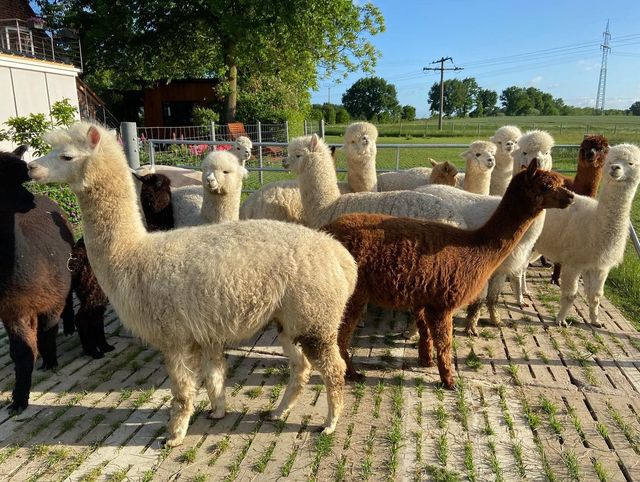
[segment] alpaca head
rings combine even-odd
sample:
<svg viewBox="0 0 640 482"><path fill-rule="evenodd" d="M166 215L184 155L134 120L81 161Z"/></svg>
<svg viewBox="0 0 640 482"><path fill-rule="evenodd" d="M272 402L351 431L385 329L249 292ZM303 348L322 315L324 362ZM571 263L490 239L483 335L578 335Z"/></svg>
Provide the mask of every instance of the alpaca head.
<svg viewBox="0 0 640 482"><path fill-rule="evenodd" d="M430 161L432 168L430 175L430 184L440 184L444 185L455 186L458 172L457 168L452 164L447 161L439 163L431 158Z"/></svg>
<svg viewBox="0 0 640 482"><path fill-rule="evenodd" d="M97 125L82 122L77 123L66 129L61 129L50 132L45 136L45 141L51 145L52 149L48 154L28 164L30 177L38 182L44 183L55 182L68 183L73 190L81 191L90 175L91 165L96 159L96 155L108 152L108 159L112 168L119 167L126 168L126 161L122 148L117 141L114 134ZM115 163L122 163L116 167Z"/></svg>
<svg viewBox="0 0 640 482"><path fill-rule="evenodd" d="M223 195L238 192L241 190L243 180L248 174L243 162L233 154L228 151L218 151L210 153L206 156L202 163L202 183L204 188L215 195Z"/></svg>
<svg viewBox="0 0 640 482"><path fill-rule="evenodd" d="M171 183L169 178L163 174L151 173L142 175L132 170L133 175L140 183L140 198L144 213L158 213L169 206L171 203Z"/></svg>
<svg viewBox="0 0 640 482"><path fill-rule="evenodd" d="M640 148L632 144L620 144L610 148L604 168L606 182L625 183L633 186L637 186L640 180Z"/></svg>
<svg viewBox="0 0 640 482"><path fill-rule="evenodd" d="M252 153L251 153L253 145L251 140L245 136L239 136L236 140L231 150L241 162L242 166L244 166L245 162L251 158Z"/></svg>
<svg viewBox="0 0 640 482"><path fill-rule="evenodd" d="M28 148L29 147L24 145L19 147L12 152L4 152L0 151L0 186L5 189L21 186L24 182L29 181L29 177L27 163L21 158Z"/></svg>
<svg viewBox="0 0 640 482"><path fill-rule="evenodd" d="M287 156L283 161L283 166L298 175L303 172L311 166L320 163L327 163L332 166L332 159L330 150L324 141L315 134L311 136L306 136L295 138L289 143Z"/></svg>
<svg viewBox="0 0 640 482"><path fill-rule="evenodd" d="M596 168L600 168L604 165L609 148L608 140L603 135L590 135L585 136L579 148L578 161L579 165L590 166Z"/></svg>
<svg viewBox="0 0 640 482"><path fill-rule="evenodd" d="M495 133L490 139L490 140L497 145L497 153L510 154L517 148L518 142L522 134L519 128L515 126L507 125L509 126L503 126L497 129Z"/></svg>
<svg viewBox="0 0 640 482"><path fill-rule="evenodd" d="M378 135L377 129L373 124L366 122L355 122L348 126L345 133L344 147L348 160L355 158L360 158L364 160L368 158L375 158L376 152L376 142Z"/></svg>
<svg viewBox="0 0 640 482"><path fill-rule="evenodd" d="M518 141L518 148L513 152L514 164L514 173L516 173L523 167L527 167L534 159L538 161L538 164L541 169L550 170L552 166L552 159L551 150L555 143L553 137L545 131L537 130L532 130L524 134Z"/></svg>
<svg viewBox="0 0 640 482"><path fill-rule="evenodd" d="M559 174L549 170L539 169L538 159L533 159L526 168L523 167L513 178L503 198L510 196L525 198L517 202L520 206L526 205L538 210L553 208L565 208L574 202L574 193L563 187L564 183L564 178Z"/></svg>
<svg viewBox="0 0 640 482"><path fill-rule="evenodd" d="M492 171L495 166L496 145L492 142L479 140L471 143L468 149L460 155L463 158L467 161L467 168L489 173Z"/></svg>

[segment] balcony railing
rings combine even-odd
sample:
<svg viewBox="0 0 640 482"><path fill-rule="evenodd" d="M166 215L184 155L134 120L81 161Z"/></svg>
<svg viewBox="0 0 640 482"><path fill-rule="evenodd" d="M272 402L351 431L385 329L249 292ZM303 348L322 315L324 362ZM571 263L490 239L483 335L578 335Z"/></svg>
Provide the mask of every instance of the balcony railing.
<svg viewBox="0 0 640 482"><path fill-rule="evenodd" d="M68 28L48 29L38 18L28 21L17 19L0 19L0 52L65 64L71 65L83 71L82 55L80 41L77 31Z"/></svg>

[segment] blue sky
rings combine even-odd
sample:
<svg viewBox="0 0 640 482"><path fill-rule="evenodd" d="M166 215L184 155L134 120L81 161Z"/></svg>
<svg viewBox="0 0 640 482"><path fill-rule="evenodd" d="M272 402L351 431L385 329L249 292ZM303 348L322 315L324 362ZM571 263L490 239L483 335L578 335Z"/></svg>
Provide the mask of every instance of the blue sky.
<svg viewBox="0 0 640 482"><path fill-rule="evenodd" d="M466 70L445 73L445 79L474 76L481 87L497 91L499 95L504 88L513 85L524 87L533 86L565 100L567 104L579 106L595 106L602 53L600 48L607 19L610 23L611 51L609 56L605 108L627 108L640 98L640 0L616 0L601 2L590 0L489 1L473 0L373 0L385 17L386 31L372 38L372 42L381 53L375 74L396 86L400 103L416 106L418 117L428 116L427 91L439 78L439 73L421 71L431 62L442 57L452 56L455 65ZM324 103L330 96L332 103L340 103L343 92L365 74L359 71L338 83L331 79L321 81L321 88L312 94L312 103Z"/></svg>

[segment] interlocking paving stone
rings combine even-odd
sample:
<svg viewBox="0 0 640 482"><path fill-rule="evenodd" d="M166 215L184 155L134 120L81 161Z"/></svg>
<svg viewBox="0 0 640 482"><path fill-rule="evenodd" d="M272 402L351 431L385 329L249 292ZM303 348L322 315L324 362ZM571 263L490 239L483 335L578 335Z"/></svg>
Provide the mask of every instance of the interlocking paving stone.
<svg viewBox="0 0 640 482"><path fill-rule="evenodd" d="M445 390L439 402L437 368L418 366L416 342L402 338L409 314L369 307L365 327L356 330L352 351L354 365L368 377L361 385L346 383L345 410L326 453L318 453L319 430L326 414L326 391L316 371L284 424L269 420L264 413L278 404L288 372L275 327L269 326L241 346L228 349L227 414L222 420L210 420L207 393L202 387L197 398L198 413L194 415L183 445L169 450L162 448L169 416L170 390L162 355L126 334L113 310L106 317L107 336L116 349L98 361L83 355L77 335L58 337L59 369L55 372L35 372L30 407L18 417L9 417L6 408L14 381L6 334L0 333L0 479L4 480L122 480L191 481L214 480L432 480L433 470L456 472L462 480L495 480L497 470L503 480L598 480L604 471L608 481L640 480L640 335L608 300L602 299L601 319L605 328L590 326L585 298L580 294L569 314L574 321L569 328L556 327L552 320L558 307L559 289L548 282L549 270L530 268L528 306L519 308L507 284L499 302L504 326L491 327L484 312L479 325L480 337L465 337L463 309L454 320L455 368L464 385L464 397ZM446 440L446 467L441 466L438 455L439 440ZM401 412L394 414L394 390L400 391ZM441 404L447 416L444 428L439 428L438 408ZM551 402L553 417L544 410L543 400ZM394 416L399 439L392 445ZM466 406L467 429L461 416ZM534 419L526 418L525 405ZM474 464L471 473L464 462Z"/></svg>

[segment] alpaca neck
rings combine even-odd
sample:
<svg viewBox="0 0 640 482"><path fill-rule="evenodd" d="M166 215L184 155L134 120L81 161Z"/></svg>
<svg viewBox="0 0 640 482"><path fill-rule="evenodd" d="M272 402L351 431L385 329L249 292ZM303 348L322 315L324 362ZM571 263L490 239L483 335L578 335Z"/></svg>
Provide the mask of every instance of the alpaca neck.
<svg viewBox="0 0 640 482"><path fill-rule="evenodd" d="M628 228L630 217L630 212L637 185L635 184L623 182L617 182L608 177L605 180L602 191L598 199L598 204L595 223L600 227L599 231L605 235L605 239L611 242L615 242L620 239L626 239L626 235Z"/></svg>
<svg viewBox="0 0 640 482"><path fill-rule="evenodd" d="M83 229L86 246L91 254L91 264L96 266L97 270L99 265L109 271L109 267L118 266L131 260L127 259L127 251L131 246L140 241L147 235L136 198L132 177L127 169L124 155L118 146L102 148L88 161L82 187L75 189L83 217Z"/></svg>
<svg viewBox="0 0 640 482"><path fill-rule="evenodd" d="M375 155L363 162L363 159L353 160L347 159L348 168L347 179L351 192L373 192L377 191L377 178L375 160Z"/></svg>
<svg viewBox="0 0 640 482"><path fill-rule="evenodd" d="M495 174L497 173L511 177L513 170L513 159L508 153L499 151L495 156L495 161L496 163L493 172Z"/></svg>
<svg viewBox="0 0 640 482"><path fill-rule="evenodd" d="M204 187L202 208L201 209L201 215L204 220L209 223L219 223L231 221L236 221L239 219L240 199L240 193L218 194L214 194Z"/></svg>
<svg viewBox="0 0 640 482"><path fill-rule="evenodd" d="M298 180L306 225L312 226L321 225L323 216L327 209L331 207L334 202L340 198L340 192L337 183L337 177L330 159L323 159L316 155L316 159L308 160L305 169L300 174Z"/></svg>
<svg viewBox="0 0 640 482"><path fill-rule="evenodd" d="M496 210L486 223L476 231L479 247L485 258L490 257L497 265L511 252L536 218L543 210L531 205L530 200L525 199L519 191L520 186L511 185L507 190Z"/></svg>
<svg viewBox="0 0 640 482"><path fill-rule="evenodd" d="M581 163L579 163L577 172L573 182L573 191L578 194L590 197L595 197L602 177L602 166L598 167Z"/></svg>
<svg viewBox="0 0 640 482"><path fill-rule="evenodd" d="M489 195L490 185L491 171L483 171L476 167L471 162L467 161L463 186L465 191L482 195Z"/></svg>

